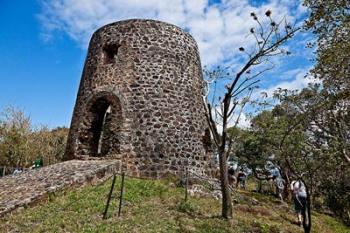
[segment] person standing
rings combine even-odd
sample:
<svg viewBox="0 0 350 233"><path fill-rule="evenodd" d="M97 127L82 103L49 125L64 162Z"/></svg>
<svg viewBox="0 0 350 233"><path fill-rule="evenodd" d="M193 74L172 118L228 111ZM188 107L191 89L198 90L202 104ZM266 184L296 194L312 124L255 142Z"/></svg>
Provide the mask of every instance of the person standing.
<svg viewBox="0 0 350 233"><path fill-rule="evenodd" d="M279 197L282 202L283 202L283 193L285 186L285 181L282 177L280 171L278 167L274 167L271 171L271 173L272 179L276 189L276 196Z"/></svg>
<svg viewBox="0 0 350 233"><path fill-rule="evenodd" d="M290 190L292 191L293 197L294 205L298 220L298 224L301 225L302 223L302 216L306 216L306 212L307 196L306 189L304 183L300 180L295 180L291 182Z"/></svg>
<svg viewBox="0 0 350 233"><path fill-rule="evenodd" d="M21 167L16 167L16 168L13 173L13 175L16 175L22 173L22 171L23 171Z"/></svg>
<svg viewBox="0 0 350 233"><path fill-rule="evenodd" d="M237 179L236 188L238 187L238 184L240 184L240 188L245 189L246 187L246 182L247 176L242 168L241 168L237 175Z"/></svg>

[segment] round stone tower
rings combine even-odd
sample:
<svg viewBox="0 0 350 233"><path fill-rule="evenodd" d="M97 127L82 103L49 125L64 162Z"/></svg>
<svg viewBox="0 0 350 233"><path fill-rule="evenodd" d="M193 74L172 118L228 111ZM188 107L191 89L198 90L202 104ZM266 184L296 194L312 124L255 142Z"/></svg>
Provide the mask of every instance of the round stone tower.
<svg viewBox="0 0 350 233"><path fill-rule="evenodd" d="M89 159L99 157L121 160L122 167L132 175L152 177L158 177L168 173L177 173L183 171L189 165L191 169L206 173L210 169L210 137L205 115L202 99L203 82L199 55L196 42L190 35L178 27L167 23L151 20L141 20L137 19L117 22L105 26L99 29L93 34L89 47L71 124L65 155L65 159Z"/></svg>

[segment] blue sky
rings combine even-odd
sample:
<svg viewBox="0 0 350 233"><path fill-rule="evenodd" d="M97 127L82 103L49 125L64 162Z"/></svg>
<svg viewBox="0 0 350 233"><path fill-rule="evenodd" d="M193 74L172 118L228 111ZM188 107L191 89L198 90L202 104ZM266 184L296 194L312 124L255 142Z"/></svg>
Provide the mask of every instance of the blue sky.
<svg viewBox="0 0 350 233"><path fill-rule="evenodd" d="M54 127L54 126L69 125L85 55L86 52L79 47L76 43L63 35L62 37L49 42L44 42L40 35L42 29L37 17L40 12L40 5L34 1L21 1L21 5L14 1L1 1L0 6L0 23L2 29L0 33L0 109L12 105L23 109L31 116L33 123L37 125L44 124Z"/></svg>
<svg viewBox="0 0 350 233"><path fill-rule="evenodd" d="M190 0L184 1L178 0L99 0L81 0L21 1L1 0L0 5L0 110L10 105L21 108L30 115L35 125L47 125L51 127L62 126L69 126L85 58L88 41L93 31L107 23L129 18L151 18L173 23L189 31L195 38L199 45L202 63L210 67L222 64L230 64L238 68L242 59L236 56L238 47L243 44L249 45L247 34L253 22L249 16L251 11L261 15L268 9L272 10L274 16L279 17L285 16L292 22L300 23L307 13L298 1L282 0L257 1L239 0L208 1L204 0ZM276 69L260 82L261 90L270 92L278 86L294 89L303 87L307 83L303 77L311 65L308 58L312 51L305 50L305 44L311 37L307 34L299 34L287 47L294 53L290 57L276 60Z"/></svg>

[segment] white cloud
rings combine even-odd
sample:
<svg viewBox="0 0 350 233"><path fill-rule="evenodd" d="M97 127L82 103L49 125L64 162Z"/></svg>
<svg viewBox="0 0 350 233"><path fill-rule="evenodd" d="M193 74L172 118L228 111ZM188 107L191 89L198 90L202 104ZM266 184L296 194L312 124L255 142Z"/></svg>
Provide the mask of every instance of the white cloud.
<svg viewBox="0 0 350 233"><path fill-rule="evenodd" d="M314 83L318 81L313 78L307 75L307 74L310 69L310 67L308 67L303 69L299 68L291 70L286 71L280 75L280 79L284 80L289 79L291 80L287 81L283 81L276 84L274 84L267 88L258 90L259 93L255 93L255 95L251 99L255 99L260 97L260 93L264 92L269 96L267 97L272 97L274 92L279 88L283 89L294 90L300 90L305 87L307 87L309 83Z"/></svg>
<svg viewBox="0 0 350 233"><path fill-rule="evenodd" d="M264 13L268 8L273 12L273 16L277 19L281 18L285 16L292 21L299 20L304 11L300 4L301 1L274 0L270 0L258 7L255 7L246 0L223 0L218 4L209 4L208 0L91 0L47 0L42 2L42 12L38 16L44 28L43 34L43 38L49 39L55 35L55 32L62 32L66 34L85 49L93 32L98 28L108 23L129 18L143 18L156 19L168 22L189 30L198 43L203 64L208 66L220 64L225 60L232 60L236 56L230 54L237 54L237 48L243 45L247 47L251 44L252 38L247 38L249 30L255 23L250 16L250 12L255 12L259 15L264 18Z"/></svg>
<svg viewBox="0 0 350 233"><path fill-rule="evenodd" d="M92 33L101 26L113 22L132 18L151 19L159 20L174 24L187 30L197 41L200 51L202 64L209 66L230 64L234 70L237 70L242 62L239 58L238 48L242 46L249 48L253 45L254 39L249 32L250 28L258 26L249 14L254 11L262 21L269 22L264 14L268 9L272 11L273 18L278 21L285 17L291 22L301 23L307 8L302 6L302 1L278 0L267 0L258 6L252 4L247 0L223 0L219 3L209 5L209 0L44 0L42 4L42 11L38 17L43 26L43 36L46 40L53 39L54 36L63 34L67 35L84 49L86 49ZM261 92L266 92L271 97L273 93L278 87L289 89L300 89L306 86L312 80L303 78L309 69L304 64L302 68L292 68L288 71L281 69L266 79L269 84L267 88L258 91L252 98L259 98ZM302 48L305 41L311 38L302 34L295 42L286 45L286 49L293 51L293 56L302 57L308 56L310 52ZM240 118L239 127L246 128L251 124L248 117L243 113ZM283 62L278 56L271 59L277 66ZM233 126L237 115L229 122L229 126Z"/></svg>
<svg viewBox="0 0 350 233"><path fill-rule="evenodd" d="M237 126L242 129L246 129L250 127L250 120L245 113L242 113L239 118Z"/></svg>
<svg viewBox="0 0 350 233"><path fill-rule="evenodd" d="M230 120L227 125L227 129L232 127L237 126L237 127L242 129L246 129L250 127L251 122L248 116L243 112L242 112L238 118L238 113L233 115L233 116ZM218 121L217 125L218 133L221 134L223 129L222 125L220 121ZM236 125L237 117L238 119L238 123Z"/></svg>
<svg viewBox="0 0 350 233"><path fill-rule="evenodd" d="M241 106L243 105L238 105L235 109L234 113L232 115L229 119L227 124L227 128L230 128L236 126L242 129L246 129L250 127L250 119L245 111L246 109L246 105L242 110ZM212 114L213 118L217 124L218 133L222 133L223 128L222 119L221 117L222 113L220 106L216 106L216 108L212 110Z"/></svg>

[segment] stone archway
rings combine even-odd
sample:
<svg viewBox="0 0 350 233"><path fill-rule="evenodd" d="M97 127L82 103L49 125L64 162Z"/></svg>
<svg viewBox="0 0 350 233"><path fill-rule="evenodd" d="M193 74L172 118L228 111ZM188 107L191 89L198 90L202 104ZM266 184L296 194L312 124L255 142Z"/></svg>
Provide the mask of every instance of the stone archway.
<svg viewBox="0 0 350 233"><path fill-rule="evenodd" d="M120 101L118 97L110 93L100 93L95 95L87 102L84 116L81 123L78 135L78 142L77 154L79 155L91 157L103 157L120 153L121 139L121 134L122 126L124 121L122 115L122 109Z"/></svg>

